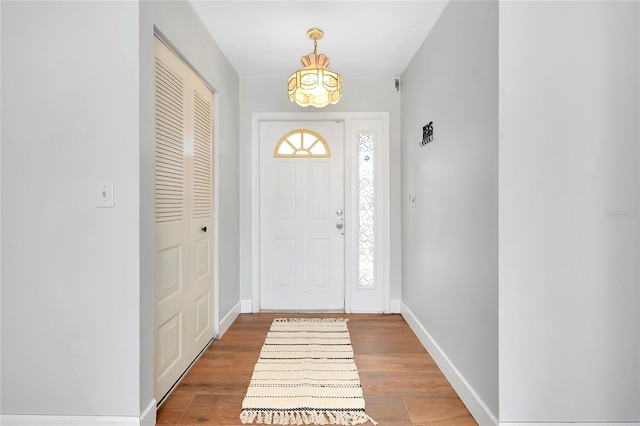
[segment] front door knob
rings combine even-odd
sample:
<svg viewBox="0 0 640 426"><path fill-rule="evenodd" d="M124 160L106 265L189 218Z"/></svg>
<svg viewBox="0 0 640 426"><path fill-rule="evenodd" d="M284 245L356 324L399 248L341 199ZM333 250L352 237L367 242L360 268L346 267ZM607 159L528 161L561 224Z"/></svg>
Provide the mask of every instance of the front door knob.
<svg viewBox="0 0 640 426"><path fill-rule="evenodd" d="M343 229L344 225L342 222L337 222L336 224L336 228L340 230Z"/></svg>

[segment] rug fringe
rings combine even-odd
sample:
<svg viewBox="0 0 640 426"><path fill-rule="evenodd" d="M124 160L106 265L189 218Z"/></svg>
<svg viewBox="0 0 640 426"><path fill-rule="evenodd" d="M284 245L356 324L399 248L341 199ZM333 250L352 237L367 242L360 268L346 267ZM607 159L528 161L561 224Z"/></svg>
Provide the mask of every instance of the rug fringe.
<svg viewBox="0 0 640 426"><path fill-rule="evenodd" d="M342 425L346 426L362 424L370 422L374 425L378 425L376 421L363 412L319 411L285 411L243 410L240 415L241 424L253 424L292 425Z"/></svg>
<svg viewBox="0 0 640 426"><path fill-rule="evenodd" d="M347 318L276 318L272 321L277 322L347 322L350 320Z"/></svg>

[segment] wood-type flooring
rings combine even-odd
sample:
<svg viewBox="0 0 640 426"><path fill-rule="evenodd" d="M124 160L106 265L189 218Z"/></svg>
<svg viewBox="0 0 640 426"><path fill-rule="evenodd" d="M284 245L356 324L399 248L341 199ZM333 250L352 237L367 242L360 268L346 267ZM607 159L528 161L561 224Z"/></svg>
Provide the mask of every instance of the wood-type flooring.
<svg viewBox="0 0 640 426"><path fill-rule="evenodd" d="M349 317L348 327L365 399L367 414L377 421L379 426L416 426L439 425L471 426L477 424L435 363L404 320L401 315L365 314L261 314L241 314L230 327L220 340L214 340L157 412L157 425L209 425L232 426L240 425L239 416L243 399L267 332L274 318L289 317Z"/></svg>

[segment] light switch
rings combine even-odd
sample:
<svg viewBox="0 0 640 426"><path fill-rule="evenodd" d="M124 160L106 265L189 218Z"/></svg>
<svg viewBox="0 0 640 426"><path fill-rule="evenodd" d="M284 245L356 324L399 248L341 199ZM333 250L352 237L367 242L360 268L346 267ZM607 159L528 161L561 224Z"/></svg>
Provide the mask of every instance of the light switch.
<svg viewBox="0 0 640 426"><path fill-rule="evenodd" d="M99 181L97 187L97 208L114 208L113 187L113 181Z"/></svg>
<svg viewBox="0 0 640 426"><path fill-rule="evenodd" d="M412 192L409 192L408 195L408 206L411 207L415 207L416 205L416 193Z"/></svg>

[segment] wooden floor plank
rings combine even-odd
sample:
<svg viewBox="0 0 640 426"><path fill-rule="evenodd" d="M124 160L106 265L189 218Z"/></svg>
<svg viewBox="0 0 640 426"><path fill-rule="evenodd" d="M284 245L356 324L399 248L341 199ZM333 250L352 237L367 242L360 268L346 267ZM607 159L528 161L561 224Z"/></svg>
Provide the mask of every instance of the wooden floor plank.
<svg viewBox="0 0 640 426"><path fill-rule="evenodd" d="M412 421L414 425L446 425L467 426L476 425L476 423L471 417L467 409L458 398L439 398L417 397L406 397L405 402Z"/></svg>
<svg viewBox="0 0 640 426"><path fill-rule="evenodd" d="M221 339L213 342L159 409L157 415L157 425L207 425L230 426L240 425L239 416L243 399L266 335L274 318L291 317L349 317L348 329L351 337L368 413L381 426L414 426L441 425L464 426L477 424L429 355L400 315L354 314L324 314L262 313L240 315Z"/></svg>

